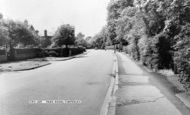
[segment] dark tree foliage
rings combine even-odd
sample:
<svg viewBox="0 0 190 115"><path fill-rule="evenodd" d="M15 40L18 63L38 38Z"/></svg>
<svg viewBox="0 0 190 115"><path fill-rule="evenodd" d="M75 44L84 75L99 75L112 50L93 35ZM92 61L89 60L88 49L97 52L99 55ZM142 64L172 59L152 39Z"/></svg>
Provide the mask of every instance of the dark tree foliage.
<svg viewBox="0 0 190 115"><path fill-rule="evenodd" d="M51 45L54 47L62 47L64 44L67 48L68 46L69 45L74 45L75 39L75 31L74 27L70 26L72 25L66 24L68 25L61 25L57 30L55 34L52 39L53 44Z"/></svg>
<svg viewBox="0 0 190 115"><path fill-rule="evenodd" d="M81 33L78 33L76 37L75 44L78 46L82 46L87 48L88 46L88 44L86 40L85 39L85 35Z"/></svg>
<svg viewBox="0 0 190 115"><path fill-rule="evenodd" d="M46 48L50 47L52 43L51 39L52 38L48 36L44 36L40 38L40 47L42 48Z"/></svg>
<svg viewBox="0 0 190 115"><path fill-rule="evenodd" d="M189 61L190 57L190 38L189 40L190 36L190 24L183 26L179 34L174 38L176 42L174 46L174 57L175 67L177 68L175 68L180 77L180 80L183 81L190 81L190 59Z"/></svg>
<svg viewBox="0 0 190 115"><path fill-rule="evenodd" d="M32 30L31 27L33 27L29 25L22 22L18 22L11 20L5 20L2 24L2 28L4 28L4 30L7 30L3 32L5 36L6 34L6 39L7 43L6 41L7 46L13 47L17 47L19 45L23 45L23 47L31 46L36 47L34 46L38 46L38 38L39 38L37 34L36 33L34 27Z"/></svg>
<svg viewBox="0 0 190 115"><path fill-rule="evenodd" d="M107 46L112 45L113 41L114 40L110 40L108 33L109 34L108 30L109 31L107 26L104 26L99 33L95 35L92 39L93 40L92 45L94 47L101 49L103 49Z"/></svg>
<svg viewBox="0 0 190 115"><path fill-rule="evenodd" d="M165 0L167 1L161 0L120 0L114 1L112 0L108 6L108 14L107 27L108 31L107 33L108 37L112 42L116 40L116 41L121 42L123 40L127 41L127 51L135 60L139 60L143 62L143 64L155 70L164 69L171 69L180 76L180 80L185 82L183 83L189 83L186 81L190 81L190 20L190 0ZM102 45L103 40L98 40Z"/></svg>
<svg viewBox="0 0 190 115"><path fill-rule="evenodd" d="M172 59L171 48L170 41L167 36L166 34L163 33L159 34L153 38L155 42L151 44L153 44L153 48L152 46L154 53L155 54L151 57L154 63L151 65L155 65L154 68L157 69L169 69L173 67L173 63ZM155 60L157 61L154 61Z"/></svg>
<svg viewBox="0 0 190 115"><path fill-rule="evenodd" d="M117 37L117 33L116 31L117 25L117 21L121 16L122 11L127 7L129 7L133 6L133 0L118 0L116 1L110 1L109 5L108 6L108 13L107 24L107 28L108 32L107 30L109 41L110 39L113 45L113 43L114 39L118 39L115 37Z"/></svg>

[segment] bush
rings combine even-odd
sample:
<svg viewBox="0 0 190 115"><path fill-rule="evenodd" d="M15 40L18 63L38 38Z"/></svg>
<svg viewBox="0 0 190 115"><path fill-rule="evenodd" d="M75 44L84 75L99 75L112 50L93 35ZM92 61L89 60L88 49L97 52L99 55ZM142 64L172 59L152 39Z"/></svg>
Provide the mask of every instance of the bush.
<svg viewBox="0 0 190 115"><path fill-rule="evenodd" d="M17 55L18 54L27 54L36 53L36 54L42 51L40 50L42 49L36 48L32 48L30 49L15 49Z"/></svg>
<svg viewBox="0 0 190 115"><path fill-rule="evenodd" d="M80 54L86 51L87 50L83 47L78 47L76 48L71 48L70 51L71 49L71 53L72 57L74 55Z"/></svg>
<svg viewBox="0 0 190 115"><path fill-rule="evenodd" d="M0 50L0 55L6 55L6 51L4 50Z"/></svg>
<svg viewBox="0 0 190 115"><path fill-rule="evenodd" d="M158 48L159 64L159 69L169 69L173 67L173 60L172 56L173 50L171 47L171 43L170 40L166 34L162 33L160 34L159 34L155 37L158 37L155 39L158 39L158 43L155 45L157 45L156 47Z"/></svg>
<svg viewBox="0 0 190 115"><path fill-rule="evenodd" d="M174 50L175 48L174 55L174 60L175 70L176 70L175 72L179 74L180 81L186 82L184 81L190 81L190 53L189 47L190 45L190 23L189 25L183 26L179 35L178 35L174 38L176 42L175 41Z"/></svg>
<svg viewBox="0 0 190 115"><path fill-rule="evenodd" d="M69 52L71 52L71 56L79 54L84 52L87 50L83 47L78 47L74 48L67 48L69 49L63 48L55 48L49 49L51 48L45 49L44 48L44 52L48 52L43 54L46 54L44 55L48 54L48 56L62 57L66 57L69 56Z"/></svg>
<svg viewBox="0 0 190 115"><path fill-rule="evenodd" d="M54 51L49 51L48 54L48 56L53 57L58 57L58 53Z"/></svg>
<svg viewBox="0 0 190 115"><path fill-rule="evenodd" d="M128 39L130 39L129 44L127 47L127 52L131 55L134 60L140 60L140 55L138 43L139 39L140 38L136 36L132 36Z"/></svg>
<svg viewBox="0 0 190 115"><path fill-rule="evenodd" d="M170 42L170 40L165 33L161 33L152 38L148 38L148 39L144 45L144 47L140 49L142 50L141 56L141 60L143 63L145 65L152 69L158 70L159 69L171 69L173 67L172 50Z"/></svg>
<svg viewBox="0 0 190 115"><path fill-rule="evenodd" d="M141 49L141 60L143 64L144 65L152 69L153 67L152 58L153 52L152 47L154 47L150 45L152 45L152 42L150 40L152 39L149 38Z"/></svg>
<svg viewBox="0 0 190 115"><path fill-rule="evenodd" d="M38 57L48 57L49 56L48 51L47 51L43 49L42 49L38 55Z"/></svg>

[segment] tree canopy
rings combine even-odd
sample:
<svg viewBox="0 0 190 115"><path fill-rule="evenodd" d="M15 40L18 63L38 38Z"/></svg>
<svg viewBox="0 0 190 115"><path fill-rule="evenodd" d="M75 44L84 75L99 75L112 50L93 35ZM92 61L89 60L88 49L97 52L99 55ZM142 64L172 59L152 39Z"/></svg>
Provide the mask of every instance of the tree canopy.
<svg viewBox="0 0 190 115"><path fill-rule="evenodd" d="M80 32L80 33L77 34L75 42L77 46L80 46L87 47L88 45L87 41L85 39L85 35Z"/></svg>
<svg viewBox="0 0 190 115"><path fill-rule="evenodd" d="M162 69L171 69L180 76L181 81L190 81L190 70L189 72L190 64L189 60L190 56L190 36L189 32L190 28L190 0L165 0L167 1L159 0L111 0L108 6L108 13L106 29L106 40L103 33L99 32L94 38L95 44L97 43L99 47L105 46L108 41L112 44L116 41L123 42L124 40L127 44L125 51L127 52L136 60L142 61L142 63L150 68L155 70Z"/></svg>
<svg viewBox="0 0 190 115"><path fill-rule="evenodd" d="M12 47L26 47L30 46L34 47L38 46L38 38L39 38L34 28L32 30L31 27L33 25L27 25L23 22L2 19L0 25L0 37L1 35L0 39L1 43L0 45L3 46L10 46L10 42Z"/></svg>
<svg viewBox="0 0 190 115"><path fill-rule="evenodd" d="M58 28L54 35L52 39L52 47L62 47L64 44L67 48L68 45L74 45L75 39L75 28L72 26L68 24L64 25L62 25L59 27Z"/></svg>

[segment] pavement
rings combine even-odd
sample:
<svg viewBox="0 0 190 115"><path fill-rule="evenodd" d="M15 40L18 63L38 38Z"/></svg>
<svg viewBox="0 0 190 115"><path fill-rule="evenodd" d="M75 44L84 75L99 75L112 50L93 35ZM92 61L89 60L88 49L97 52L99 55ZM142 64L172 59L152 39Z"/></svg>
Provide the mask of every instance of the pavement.
<svg viewBox="0 0 190 115"><path fill-rule="evenodd" d="M117 97L116 106L116 110L115 114L118 115L188 115L190 114L190 110L180 99L176 97L175 93L173 92L174 88L168 81L162 77L153 73L150 73L146 71L146 70L142 68L133 61L128 56L123 53L117 53L119 66L119 78L118 89L116 92L116 99Z"/></svg>
<svg viewBox="0 0 190 115"><path fill-rule="evenodd" d="M52 64L50 65L28 71L8 72L3 72L0 76L0 114L3 115L99 115L108 89L110 85L110 80L113 76L112 77L113 58L114 56L112 51L90 50L86 55L80 56L71 60L63 61L52 61Z"/></svg>
<svg viewBox="0 0 190 115"><path fill-rule="evenodd" d="M19 62L15 62L0 64L0 71L3 72L20 71L22 71L34 69L38 68L51 64L49 61L21 61Z"/></svg>

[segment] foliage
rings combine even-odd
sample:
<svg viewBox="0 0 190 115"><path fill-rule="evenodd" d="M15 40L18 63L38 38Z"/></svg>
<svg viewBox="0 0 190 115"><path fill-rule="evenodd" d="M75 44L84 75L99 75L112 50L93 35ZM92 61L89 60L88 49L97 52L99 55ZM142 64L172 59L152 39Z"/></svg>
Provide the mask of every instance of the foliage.
<svg viewBox="0 0 190 115"><path fill-rule="evenodd" d="M40 39L40 44L41 48L45 48L50 47L51 43L52 45L51 37L49 36L42 36Z"/></svg>
<svg viewBox="0 0 190 115"><path fill-rule="evenodd" d="M93 37L89 36L88 35L85 39L87 43L87 47L88 49L93 48Z"/></svg>
<svg viewBox="0 0 190 115"><path fill-rule="evenodd" d="M107 26L104 26L100 32L93 37L93 43L92 41L93 47L95 47L100 49L104 49L106 45L111 45L112 43L109 39L108 34L108 30Z"/></svg>
<svg viewBox="0 0 190 115"><path fill-rule="evenodd" d="M174 38L176 42L176 44L174 46L175 51L174 52L174 60L177 73L181 74L180 75L181 82L182 81L190 81L190 59L189 61L190 57L190 38L189 40L190 36L190 24L186 24L188 25L184 25L181 30L179 34Z"/></svg>
<svg viewBox="0 0 190 115"><path fill-rule="evenodd" d="M20 45L24 46L22 47L33 46L37 46L38 44L38 36L33 28L33 30L32 30L29 25L27 25L22 22L18 22L11 20L6 20L2 22L1 31L3 27L4 28L2 34L4 35L3 39L5 39L5 40L8 45L12 45L14 47L18 47Z"/></svg>
<svg viewBox="0 0 190 115"><path fill-rule="evenodd" d="M7 41L9 37L9 34L7 28L2 25L0 25L0 46L5 46Z"/></svg>
<svg viewBox="0 0 190 115"><path fill-rule="evenodd" d="M0 20L3 19L3 16L0 12Z"/></svg>
<svg viewBox="0 0 190 115"><path fill-rule="evenodd" d="M136 60L139 60L143 62L143 64L155 70L162 69L173 69L175 73L179 74L181 81L190 81L190 59L189 61L190 55L190 10L190 1L184 0L169 0L165 1L161 0L119 0L115 1L111 1L108 6L107 32L107 40L111 39L112 44L116 40L121 43L123 40L127 41L128 45L126 48L128 53ZM100 36L96 37L99 44L104 44L104 40Z"/></svg>
<svg viewBox="0 0 190 115"><path fill-rule="evenodd" d="M78 33L76 37L75 43L78 47L79 46L87 47L88 45L87 41L85 39L85 35L81 33Z"/></svg>
<svg viewBox="0 0 190 115"><path fill-rule="evenodd" d="M46 50L45 48L43 52L45 56L49 56L58 57L62 56L67 57L68 56L67 53L67 49L65 48L47 48ZM71 54L71 56L74 55L80 54L84 52L85 50L85 48L83 47L73 47L75 48L70 48Z"/></svg>
<svg viewBox="0 0 190 115"><path fill-rule="evenodd" d="M111 45L115 43L112 43L116 40L117 41L119 39L121 39L117 37L118 33L117 28L118 30L117 23L118 25L118 20L121 16L123 11L126 7L132 7L133 5L133 0L119 0L115 1L110 1L110 2L107 9L108 9L107 27L107 36ZM120 22L121 24L121 21Z"/></svg>
<svg viewBox="0 0 190 115"><path fill-rule="evenodd" d="M52 40L52 36L50 36L47 34L47 30L44 30L44 35L39 38L40 46L42 48L46 48L50 47L52 43L51 38ZM38 34L38 30L36 33Z"/></svg>
<svg viewBox="0 0 190 115"><path fill-rule="evenodd" d="M68 45L74 45L75 37L75 28L68 24L64 25L61 25L57 30L55 34L52 39L52 43L53 41L52 47L62 47L64 44L67 48Z"/></svg>

